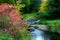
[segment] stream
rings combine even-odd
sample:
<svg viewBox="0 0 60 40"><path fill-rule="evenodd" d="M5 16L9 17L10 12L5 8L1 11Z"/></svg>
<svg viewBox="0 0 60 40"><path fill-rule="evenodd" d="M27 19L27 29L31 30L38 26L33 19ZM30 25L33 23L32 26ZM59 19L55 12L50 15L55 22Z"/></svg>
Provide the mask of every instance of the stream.
<svg viewBox="0 0 60 40"><path fill-rule="evenodd" d="M28 29L31 33L30 37L31 35L31 40L60 40L60 34L56 33L43 31L35 28L34 27L31 27ZM38 20L31 20L27 22L29 23L27 24L32 24L30 25L35 24L33 23L40 21Z"/></svg>
<svg viewBox="0 0 60 40"><path fill-rule="evenodd" d="M34 29L34 31L31 31L31 40L50 40L50 35L44 33L44 31L38 29Z"/></svg>
<svg viewBox="0 0 60 40"><path fill-rule="evenodd" d="M31 36L30 34L31 38L31 40L60 40L60 34L52 32L47 31L43 31L35 28L34 27L30 27Z"/></svg>

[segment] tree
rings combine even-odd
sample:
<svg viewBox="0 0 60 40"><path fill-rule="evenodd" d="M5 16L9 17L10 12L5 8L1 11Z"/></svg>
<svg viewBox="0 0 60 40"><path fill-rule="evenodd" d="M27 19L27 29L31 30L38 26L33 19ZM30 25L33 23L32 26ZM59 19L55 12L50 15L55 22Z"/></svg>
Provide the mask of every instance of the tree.
<svg viewBox="0 0 60 40"><path fill-rule="evenodd" d="M21 10L25 13L36 12L38 12L38 8L40 7L41 0L23 0L22 3L25 4L25 7Z"/></svg>
<svg viewBox="0 0 60 40"><path fill-rule="evenodd" d="M17 0L8 0L10 1L4 0L0 0L0 4L3 3L13 4L14 5L15 4Z"/></svg>
<svg viewBox="0 0 60 40"><path fill-rule="evenodd" d="M21 4L21 1L23 0L8 0L10 1L4 0L0 0L0 4L5 3L10 4L14 6L15 6L15 8L16 10L22 12L20 10L26 6L23 4Z"/></svg>
<svg viewBox="0 0 60 40"><path fill-rule="evenodd" d="M59 3L60 5L60 0L49 0L49 6L51 10L50 11L51 16L47 18L52 19L58 19L60 16L60 7Z"/></svg>
<svg viewBox="0 0 60 40"><path fill-rule="evenodd" d="M1 19L2 17L2 21L0 18L0 23L1 22L5 23L3 24L5 28L6 27L8 26L5 26L11 24L18 27L22 27L24 24L23 20L22 22L22 18L23 17L19 16L19 12L17 12L14 8L14 6L7 4L1 4L0 7L0 17ZM7 23L8 24L6 24L6 23Z"/></svg>
<svg viewBox="0 0 60 40"><path fill-rule="evenodd" d="M50 16L49 12L50 10L49 5L49 1L47 0L43 0L42 2L41 0L41 5L39 9L39 14L40 18L45 19L46 19L46 17Z"/></svg>
<svg viewBox="0 0 60 40"><path fill-rule="evenodd" d="M0 31L2 29L2 33L7 33L7 34L10 34L14 39L11 38L11 40L24 40L24 39L21 39L29 35L27 34L26 28L28 27L25 25L25 23L23 22L23 20L22 20L22 16L19 15L19 12L16 10L15 7L9 4L2 4L0 5ZM6 38L7 40L10 39L9 37L8 38ZM2 26L1 23L2 23ZM1 28L2 27L2 28ZM2 39L3 39L3 38ZM5 38L4 38L5 39ZM27 40L27 39L26 40Z"/></svg>
<svg viewBox="0 0 60 40"><path fill-rule="evenodd" d="M41 4L41 0L31 0L30 11L33 12L38 12L39 9Z"/></svg>

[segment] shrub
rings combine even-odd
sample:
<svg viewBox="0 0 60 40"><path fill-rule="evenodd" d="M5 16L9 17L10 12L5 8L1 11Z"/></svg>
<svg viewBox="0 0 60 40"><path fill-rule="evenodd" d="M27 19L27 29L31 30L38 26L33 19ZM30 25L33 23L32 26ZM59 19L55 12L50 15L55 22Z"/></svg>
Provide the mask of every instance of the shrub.
<svg viewBox="0 0 60 40"><path fill-rule="evenodd" d="M0 32L0 40L14 40L14 38L11 38L13 37L8 34L6 32L5 34Z"/></svg>
<svg viewBox="0 0 60 40"><path fill-rule="evenodd" d="M60 30L60 22L54 22L52 23L47 23L49 30L53 32L59 32Z"/></svg>
<svg viewBox="0 0 60 40"><path fill-rule="evenodd" d="M19 12L18 12L14 9L14 6L8 4L2 4L0 5L0 26L2 28L3 31L3 33L7 33L10 34L11 36L14 37L15 40L20 40L21 39L21 37L23 38L23 37L26 37L26 36L22 36L21 34L23 33L19 31L23 30L25 28L26 29L26 26L25 23L23 22L23 20L22 20L22 16L19 15ZM25 33L26 31L25 30L23 35L25 35ZM10 40L13 40L13 39L10 39ZM8 40L7 38L6 40ZM21 36L21 37L20 36Z"/></svg>
<svg viewBox="0 0 60 40"><path fill-rule="evenodd" d="M1 16L3 21L1 21L5 23L6 25L6 23L9 24L11 23L12 25L17 26L23 26L24 24L23 20L22 22L22 17L18 15L20 14L15 10L13 6L8 4L1 4L0 7L0 18ZM8 16L8 20L7 18Z"/></svg>

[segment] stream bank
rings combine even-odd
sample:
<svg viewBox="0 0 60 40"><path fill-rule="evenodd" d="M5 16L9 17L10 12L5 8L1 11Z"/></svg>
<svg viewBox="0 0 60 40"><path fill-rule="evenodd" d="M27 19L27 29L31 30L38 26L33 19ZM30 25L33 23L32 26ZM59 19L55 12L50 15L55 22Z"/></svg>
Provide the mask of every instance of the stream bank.
<svg viewBox="0 0 60 40"><path fill-rule="evenodd" d="M25 23L29 25L31 28L31 26L39 29L45 31L55 32L60 34L60 32L57 28L58 31L53 31L54 27L53 30L51 27L50 29L48 25L40 24L35 24L41 20L39 19L36 18L36 19L26 21ZM51 23L50 27L52 25Z"/></svg>
<svg viewBox="0 0 60 40"><path fill-rule="evenodd" d="M33 27L30 27L30 29L27 29L31 32L30 37L31 35L31 40L60 40L60 34L52 32L46 31L41 30Z"/></svg>

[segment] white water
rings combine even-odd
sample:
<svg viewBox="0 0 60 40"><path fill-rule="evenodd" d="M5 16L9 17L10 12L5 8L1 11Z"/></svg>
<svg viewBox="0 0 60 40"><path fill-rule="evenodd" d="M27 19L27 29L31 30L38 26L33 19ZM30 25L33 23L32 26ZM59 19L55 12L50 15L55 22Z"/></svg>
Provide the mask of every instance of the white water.
<svg viewBox="0 0 60 40"><path fill-rule="evenodd" d="M44 31L39 30L32 27L30 28L33 30L35 30L31 32L31 40L50 40L50 36L44 33ZM29 24L31 25L36 23L39 22L39 19L35 20L31 20L26 23Z"/></svg>
<svg viewBox="0 0 60 40"><path fill-rule="evenodd" d="M37 29L34 29L36 30L31 32L31 38L32 36L31 40L49 40L49 36L48 35L44 35L46 34L42 31Z"/></svg>

